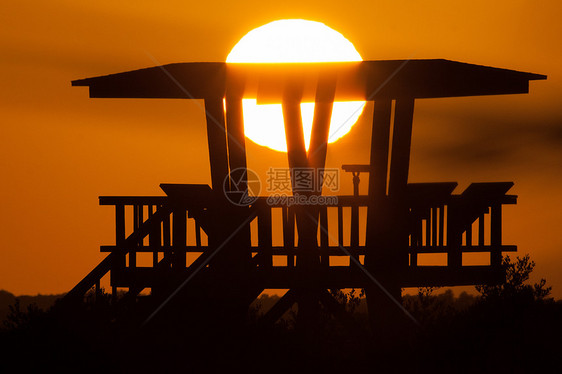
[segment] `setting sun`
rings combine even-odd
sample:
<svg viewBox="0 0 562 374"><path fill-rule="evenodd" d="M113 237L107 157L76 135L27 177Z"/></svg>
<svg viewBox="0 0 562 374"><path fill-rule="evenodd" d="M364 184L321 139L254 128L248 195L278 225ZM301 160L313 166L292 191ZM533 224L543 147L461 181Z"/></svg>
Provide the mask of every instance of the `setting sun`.
<svg viewBox="0 0 562 374"><path fill-rule="evenodd" d="M227 63L322 62L362 61L361 57L351 42L338 32L319 22L296 19L273 21L251 31L242 38L233 48L227 58ZM243 102L245 135L257 144L279 151L287 151L281 104L258 105L255 98L245 98ZM355 123L363 111L364 102L360 101L336 102L333 109L328 142L332 143L347 133ZM311 133L314 108L314 103L302 103L301 107L305 145L308 150Z"/></svg>

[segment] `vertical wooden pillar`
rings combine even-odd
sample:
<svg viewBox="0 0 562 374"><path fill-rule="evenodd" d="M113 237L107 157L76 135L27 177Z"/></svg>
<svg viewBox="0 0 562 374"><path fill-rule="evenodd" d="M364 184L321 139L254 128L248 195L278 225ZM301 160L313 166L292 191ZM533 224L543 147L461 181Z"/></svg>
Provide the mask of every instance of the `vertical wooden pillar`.
<svg viewBox="0 0 562 374"><path fill-rule="evenodd" d="M502 254L501 250L502 242L502 205L499 203L497 203L492 206L491 211L491 215L490 219L491 223L491 244L492 248L491 255L491 266L498 268L501 267L502 259Z"/></svg>
<svg viewBox="0 0 562 374"><path fill-rule="evenodd" d="M179 207L174 210L173 215L172 229L173 231L172 245L173 251L172 264L172 268L178 270L182 269L186 267L186 258L187 230L187 222L186 211L180 207Z"/></svg>
<svg viewBox="0 0 562 374"><path fill-rule="evenodd" d="M259 207L258 220L258 248L261 250L262 260L259 265L269 270L272 266L272 228L271 207L266 204L264 204Z"/></svg>
<svg viewBox="0 0 562 374"><path fill-rule="evenodd" d="M212 187L217 196L222 196L222 189L223 183L228 176L228 162L227 143L225 121L223 102L223 98L219 96L215 97L209 97L205 99L205 105L207 129L207 133L211 174Z"/></svg>
<svg viewBox="0 0 562 374"><path fill-rule="evenodd" d="M243 103L242 99L243 87L242 83L232 81L227 92L225 101L226 111L226 120L228 151L228 159L231 176L231 185L229 189L247 194L248 190L247 168L243 112ZM250 224L248 223L245 228L241 228L234 238L231 239L232 245L225 249L224 254L220 257L224 257L228 264L226 264L230 271L237 271L240 278L248 270L251 258L251 239ZM243 223L247 216L248 208L227 204L226 213L231 219L225 222L223 227L227 227L228 235L239 227Z"/></svg>
<svg viewBox="0 0 562 374"><path fill-rule="evenodd" d="M306 150L303 131L300 102L302 94L302 86L296 83L293 84L289 83L285 89L282 106L285 129L288 159L291 170L295 168L304 168L308 167L308 163Z"/></svg>
<svg viewBox="0 0 562 374"><path fill-rule="evenodd" d="M308 166L316 170L325 168L325 163L327 151L327 142L328 142L336 84L335 77L331 76L321 77L318 83L316 93L312 129L309 149L307 157L308 161ZM318 191L320 194L322 186L318 186Z"/></svg>
<svg viewBox="0 0 562 374"><path fill-rule="evenodd" d="M478 229L478 246L483 247L485 244L485 214L483 213L479 216L478 220L479 224Z"/></svg>
<svg viewBox="0 0 562 374"><path fill-rule="evenodd" d="M462 206L458 202L456 203L451 202L448 206L447 215L447 266L453 268L460 268L462 265L462 255L461 251L462 241L462 234L460 218L460 213L462 210Z"/></svg>
<svg viewBox="0 0 562 374"><path fill-rule="evenodd" d="M320 247L323 252L320 259L321 265L324 267L329 267L329 256L327 253L329 249L329 242L328 244L329 238L328 233L327 206L323 206L318 209L320 210L319 217L319 222L320 228L319 232L320 236Z"/></svg>
<svg viewBox="0 0 562 374"><path fill-rule="evenodd" d="M119 254L115 256L110 275L110 281L112 288L112 301L114 304L117 300L116 273L117 273L126 267L126 257L124 245L126 237L125 234L125 208L123 204L117 204L115 207L115 224L116 230L115 234L116 240L116 250Z"/></svg>
<svg viewBox="0 0 562 374"><path fill-rule="evenodd" d="M356 201L351 207L351 226L350 241L350 245L352 249L352 257L358 261L359 257L357 253L353 253L359 249L359 207ZM360 177L359 179L360 172L352 172L353 178L353 183L354 191L353 195L357 198L359 195L359 187Z"/></svg>
<svg viewBox="0 0 562 374"><path fill-rule="evenodd" d="M438 208L435 206L431 208L432 215L431 222L431 245L435 247L438 246L438 241L437 237L438 233L437 228L438 230Z"/></svg>
<svg viewBox="0 0 562 374"><path fill-rule="evenodd" d="M375 100L374 106L370 158L371 171L369 174L369 179L368 194L375 204L380 202L386 194L388 166L389 158L389 146L391 111L392 105L391 100ZM371 216L374 212L371 208Z"/></svg>
<svg viewBox="0 0 562 374"><path fill-rule="evenodd" d="M393 227L389 229L393 234L393 253L389 253L390 258L399 273L405 270L408 264L408 255L407 257L409 243L408 239L409 229L409 208L407 204L407 187L409 170L413 115L414 109L414 98L397 99L395 106L395 113L392 142L392 152L390 165L389 184L388 192L391 206L391 220ZM427 227L427 235L431 236L430 229L431 218L428 211ZM427 238L428 244L431 238Z"/></svg>
<svg viewBox="0 0 562 374"><path fill-rule="evenodd" d="M445 235L444 231L445 223L445 205L443 204L439 206L439 241L438 245L441 246L445 246Z"/></svg>
<svg viewBox="0 0 562 374"><path fill-rule="evenodd" d="M406 192L409 169L412 128L414 105L414 98L398 99L395 106L395 114L393 132L391 161L389 179L389 195L397 195L404 196Z"/></svg>
<svg viewBox="0 0 562 374"><path fill-rule="evenodd" d="M396 100L395 109L391 155L389 150L391 102L386 100L375 101L371 150L371 169L369 185L370 204L368 214L368 228L367 243L369 251L365 261L368 268L378 280L384 291L375 284L366 289L371 326L375 335L382 339L388 339L395 334L403 319L401 313L389 295L398 301L401 297L400 278L403 277L408 265L409 208L407 204L407 187L412 127L414 100L409 98ZM387 175L389 160L391 172ZM388 196L385 195L388 182Z"/></svg>
<svg viewBox="0 0 562 374"><path fill-rule="evenodd" d="M338 238L338 245L340 246L344 246L344 240L343 235L344 237L343 231L344 233L343 227L344 229L343 216L343 207L338 205L337 210L337 220L338 224L337 228Z"/></svg>
<svg viewBox="0 0 562 374"><path fill-rule="evenodd" d="M245 140L243 116L243 108L242 95L227 94L225 101L226 105L226 121L227 133L228 155L229 166L231 171L240 168L246 168L246 157Z"/></svg>
<svg viewBox="0 0 562 374"><path fill-rule="evenodd" d="M115 207L116 233L115 231L116 237L116 245L119 252L124 250L123 246L125 242L125 208L123 204L117 204ZM115 268L125 268L125 256L123 253L122 255L116 256L116 260L114 264Z"/></svg>
<svg viewBox="0 0 562 374"><path fill-rule="evenodd" d="M207 123L207 132L212 185L214 198L208 212L212 217L207 228L209 250L213 250L218 246L230 235L228 223L226 220L228 213L224 210L228 207L225 192L230 190L230 185L226 125L223 96L216 96L205 98L205 107ZM214 259L213 264L221 267L220 257Z"/></svg>
<svg viewBox="0 0 562 374"><path fill-rule="evenodd" d="M288 207L283 207L283 218L284 216L283 228L284 248L288 251L287 260L287 266L292 269L295 265L295 257L294 253L295 241L295 219L294 208L286 206Z"/></svg>
<svg viewBox="0 0 562 374"><path fill-rule="evenodd" d="M142 218L141 218L143 206L135 204L133 207L133 232L137 231L141 224ZM138 239L140 240L132 246L129 251L129 260L128 267L132 269L136 267L136 248L142 245L142 239Z"/></svg>
<svg viewBox="0 0 562 374"><path fill-rule="evenodd" d="M309 197L315 194L321 194L321 186L317 186L317 191L296 191L295 186L295 169L304 168L318 176L318 172L325 167L325 162L335 87L335 77L328 76L320 79L317 85L315 107L310 146L307 154L305 145L300 107L302 95L302 81L287 81L283 94L282 104L286 136L288 159L293 181L293 195L300 194ZM302 281L315 278L320 266L320 258L318 254L318 241L317 237L320 209L316 206L297 206L295 208L298 234L298 246L297 267ZM299 290L299 310L297 325L309 332L317 321L319 310L318 290L304 284Z"/></svg>
<svg viewBox="0 0 562 374"><path fill-rule="evenodd" d="M170 216L168 213L163 220L162 225L162 230L163 230L162 234L163 238L164 254L164 258L168 258L172 256L171 245L171 233Z"/></svg>
<svg viewBox="0 0 562 374"><path fill-rule="evenodd" d="M305 146L302 122L300 103L302 92L302 83L289 82L285 88L282 106L285 128L289 166L291 171L293 186L293 195L300 193L307 196L311 194L307 191L297 192L294 188L295 169L307 169L309 165ZM319 263L319 259L315 250L317 246L316 231L317 227L314 223L311 217L317 219L317 215L306 206L295 205L296 220L298 235L298 245L297 265L303 272L312 271Z"/></svg>
<svg viewBox="0 0 562 374"><path fill-rule="evenodd" d="M159 252L162 242L162 227L159 222L150 230L149 237L149 245L153 252L153 267L156 267L158 263L158 256ZM159 206L148 205L148 218L152 217L153 213L153 208L157 210Z"/></svg>

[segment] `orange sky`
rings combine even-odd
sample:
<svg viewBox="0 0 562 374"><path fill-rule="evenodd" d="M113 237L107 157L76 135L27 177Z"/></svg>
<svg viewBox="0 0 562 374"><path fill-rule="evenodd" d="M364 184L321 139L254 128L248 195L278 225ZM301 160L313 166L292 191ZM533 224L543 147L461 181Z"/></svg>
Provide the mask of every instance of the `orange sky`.
<svg viewBox="0 0 562 374"><path fill-rule="evenodd" d="M556 297L562 297L562 237L559 229L562 216L562 76L561 22L562 7L559 1L473 1L461 7L449 1L286 1L269 5L262 1L189 4L185 1L151 2L92 2L58 1L10 2L3 4L0 19L0 104L2 116L0 131L1 212L0 217L0 288L18 294L53 293L66 292L103 258L98 245L113 244L113 209L98 206L98 195L160 195L159 183L210 183L204 116L197 104L182 100L88 100L86 89L70 87L71 80L175 62L204 61L224 61L231 48L247 31L279 18L301 18L323 22L348 37L364 59L442 58L545 74L549 80L531 83L531 94L472 98L417 100L415 111L410 180L414 182L459 181L459 191L475 181L515 181L512 193L520 195L518 206L505 208L505 244L518 244L520 254L529 253L537 263L535 274L548 279ZM365 163L368 159L368 122L363 121L329 150L328 165L338 167L345 163ZM274 165L285 162L283 156L248 142L249 166L258 159ZM351 178L344 179L343 193L351 193Z"/></svg>

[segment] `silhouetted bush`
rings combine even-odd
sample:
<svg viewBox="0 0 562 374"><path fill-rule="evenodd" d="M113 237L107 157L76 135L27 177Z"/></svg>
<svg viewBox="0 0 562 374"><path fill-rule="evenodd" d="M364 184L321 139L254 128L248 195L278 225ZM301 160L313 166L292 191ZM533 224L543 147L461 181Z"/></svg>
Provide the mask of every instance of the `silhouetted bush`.
<svg viewBox="0 0 562 374"><path fill-rule="evenodd" d="M5 356L2 369L24 372L70 372L74 373L109 372L159 373L164 372L237 372L348 372L357 371L442 373L477 372L555 372L561 368L557 357L562 348L562 304L547 297L550 288L542 281L529 287L528 280L535 264L526 256L521 259L504 261L508 275L505 282L495 286L478 287L483 296L475 296L464 293L455 298L451 290L436 295L433 288L421 288L417 295L403 296L403 306L419 323L406 322L396 345L391 346L369 334L366 303L361 290L331 290L331 294L354 316L359 329L352 329L323 309L318 321L318 329L314 336L304 336L294 324L295 307L273 326L260 326L260 317L280 298L265 294L253 304L247 319L238 324L223 315L228 308L222 309L221 304L202 304L204 299L181 298L173 302L158 318L142 327L143 318L134 317L145 312L144 305L150 305L149 296L142 297L135 305L134 313L128 313L128 306L117 313L109 295L89 293L82 303L57 303L48 312L32 306L23 309L17 302L13 305L6 323L0 331L0 350Z"/></svg>

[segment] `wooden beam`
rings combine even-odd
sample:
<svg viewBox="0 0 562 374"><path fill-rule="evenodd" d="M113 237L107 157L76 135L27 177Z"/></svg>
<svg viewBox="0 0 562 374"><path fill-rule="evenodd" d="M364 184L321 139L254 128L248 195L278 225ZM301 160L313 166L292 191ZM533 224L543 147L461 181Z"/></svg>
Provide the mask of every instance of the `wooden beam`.
<svg viewBox="0 0 562 374"><path fill-rule="evenodd" d="M289 166L292 170L295 168L304 168L308 167L308 161L304 138L300 102L302 87L297 82L286 86L284 93L282 105L285 129Z"/></svg>
<svg viewBox="0 0 562 374"><path fill-rule="evenodd" d="M389 195L396 195L403 196L406 194L409 168L412 131L413 114L414 110L414 98L405 98L396 101L392 145L392 151L390 167L389 184Z"/></svg>
<svg viewBox="0 0 562 374"><path fill-rule="evenodd" d="M272 325L280 318L281 318L286 311L292 307L297 300L297 292L293 289L291 289L284 294L266 313L260 320L260 324L265 326Z"/></svg>
<svg viewBox="0 0 562 374"><path fill-rule="evenodd" d="M225 98L226 114L227 141L228 145L228 155L230 171L240 168L246 168L246 156L245 141L242 94L243 88L243 84L240 82L235 91L229 90Z"/></svg>
<svg viewBox="0 0 562 374"><path fill-rule="evenodd" d="M391 100L378 100L374 102L373 124L372 129L371 144L370 161L371 169L369 175L369 196L373 199L378 199L386 194L387 175L388 171L389 151L390 122L391 118Z"/></svg>
<svg viewBox="0 0 562 374"><path fill-rule="evenodd" d="M314 168L316 171L324 168L327 150L327 144L329 136L336 82L335 76L327 76L320 79L317 85L316 95L313 119L310 143L307 157L309 167ZM319 191L321 191L321 186L318 186Z"/></svg>
<svg viewBox="0 0 562 374"><path fill-rule="evenodd" d="M186 252L182 249L186 246L187 240L187 222L186 211L180 208L173 211L173 219L172 223L173 229L173 238L172 247L173 251L172 264L172 268L177 270L186 268Z"/></svg>
<svg viewBox="0 0 562 374"><path fill-rule="evenodd" d="M272 226L271 207L266 204L261 204L259 208L258 219L258 246L261 252L262 260L259 265L268 268L272 268Z"/></svg>
<svg viewBox="0 0 562 374"><path fill-rule="evenodd" d="M224 197L222 190L223 184L228 177L228 158L225 120L223 102L222 96L218 97L210 97L205 99L205 107L207 127L207 134L209 153L209 157L211 173L212 188L216 195Z"/></svg>
<svg viewBox="0 0 562 374"><path fill-rule="evenodd" d="M497 203L493 205L492 204L490 217L491 225L491 246L496 249L491 251L491 263L492 267L499 268L501 267L502 259L502 254L500 249L502 245L502 204Z"/></svg>

